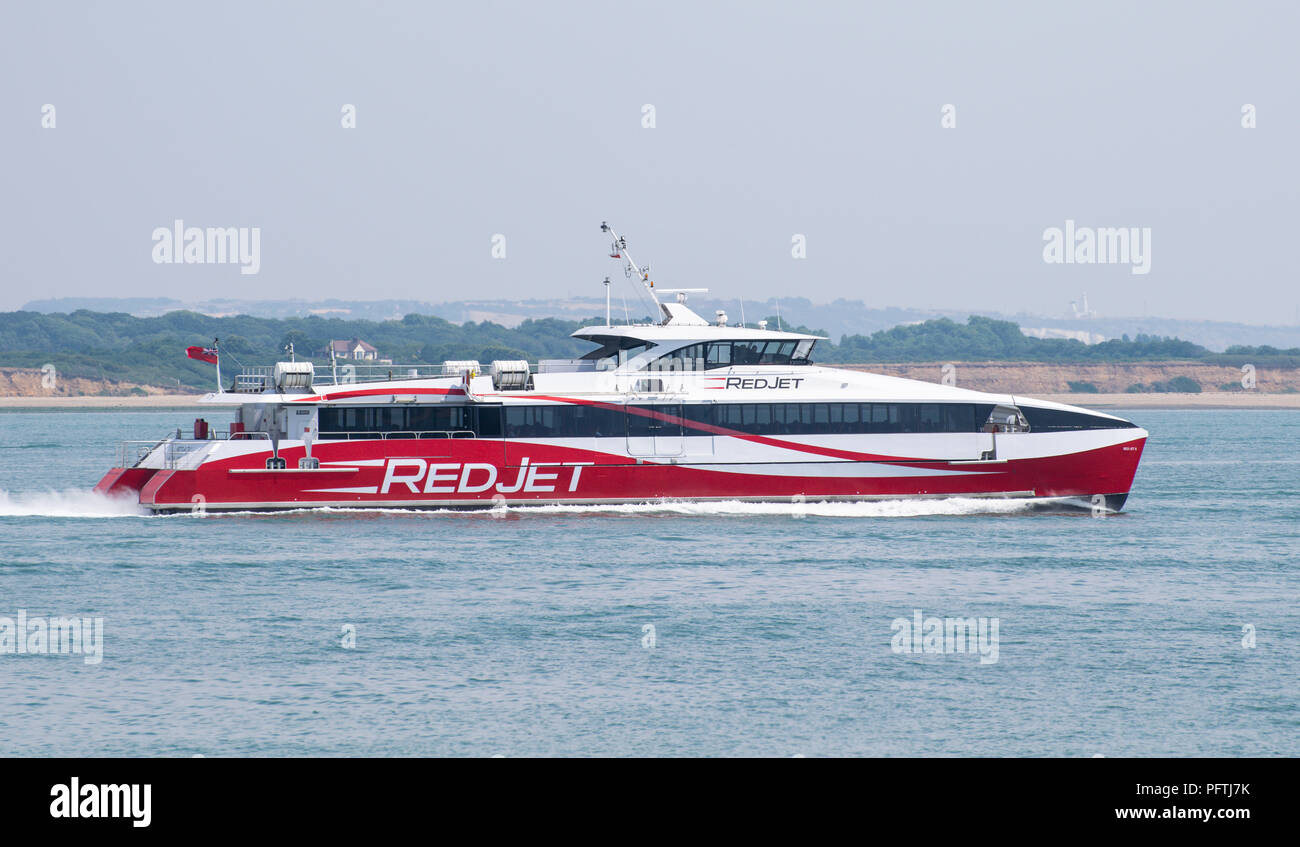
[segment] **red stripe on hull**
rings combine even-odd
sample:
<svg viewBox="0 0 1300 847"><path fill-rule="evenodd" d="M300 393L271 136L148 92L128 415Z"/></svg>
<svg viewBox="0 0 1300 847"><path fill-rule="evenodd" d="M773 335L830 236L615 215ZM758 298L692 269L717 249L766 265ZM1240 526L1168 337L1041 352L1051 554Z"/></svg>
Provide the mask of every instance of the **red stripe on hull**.
<svg viewBox="0 0 1300 847"><path fill-rule="evenodd" d="M488 504L502 496L511 504L597 501L636 502L659 499L721 499L858 498L1029 493L1038 497L1084 497L1128 493L1146 440L1141 437L1122 444L1058 456L984 463L910 462L868 465L878 474L897 466L899 476L834 476L803 472L793 475L720 470L659 462L578 449L512 442L507 464L505 442L484 439L398 440L317 444L313 455L324 463L322 471L265 471L265 453L206 463L197 470L160 471L141 489L140 503L151 508L191 508L198 495L206 508L289 508L302 505L383 506ZM291 470L305 451L294 447L281 452ZM385 459L385 465L348 468L333 463ZM843 462L825 463L827 471L845 468Z"/></svg>

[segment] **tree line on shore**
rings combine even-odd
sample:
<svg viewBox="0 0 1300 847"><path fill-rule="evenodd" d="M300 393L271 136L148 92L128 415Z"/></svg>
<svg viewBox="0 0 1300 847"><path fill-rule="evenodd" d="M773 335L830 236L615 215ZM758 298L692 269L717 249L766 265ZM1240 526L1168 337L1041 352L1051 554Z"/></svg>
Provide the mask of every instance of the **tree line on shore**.
<svg viewBox="0 0 1300 847"><path fill-rule="evenodd" d="M574 330L603 320L528 319L513 329L490 322L456 324L434 316L411 314L399 320L371 321L316 317L274 319L245 316L213 317L183 310L149 318L81 310L69 314L24 312L0 313L0 367L40 368L50 363L64 375L187 389L211 388L213 380L212 366L186 357L185 347L220 341L223 369L233 374L242 364L263 365L282 359L290 343L298 357L328 363L327 345L334 340L362 339L377 348L380 356L400 364L434 364L451 359L476 359L485 364L497 359L577 358L592 349L591 343L569 337ZM1286 368L1300 367L1300 348L1233 347L1221 354L1177 338L1140 335L1088 345L1073 339L1042 339L1024 335L1013 321L973 316L964 324L944 318L818 343L813 359L828 364L958 361L1016 361L1068 364L1183 360L1239 366L1244 362ZM784 329L821 335L826 333L786 322ZM770 329L779 325L776 316L767 318Z"/></svg>

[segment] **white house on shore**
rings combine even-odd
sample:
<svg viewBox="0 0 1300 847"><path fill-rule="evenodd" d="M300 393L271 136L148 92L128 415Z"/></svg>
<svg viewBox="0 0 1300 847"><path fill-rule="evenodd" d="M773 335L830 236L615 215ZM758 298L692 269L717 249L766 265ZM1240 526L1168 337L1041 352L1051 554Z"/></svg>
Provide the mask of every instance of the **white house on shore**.
<svg viewBox="0 0 1300 847"><path fill-rule="evenodd" d="M331 355L337 359L349 359L361 361L376 361L380 358L376 347L356 337L349 340L331 340L325 351L326 355Z"/></svg>

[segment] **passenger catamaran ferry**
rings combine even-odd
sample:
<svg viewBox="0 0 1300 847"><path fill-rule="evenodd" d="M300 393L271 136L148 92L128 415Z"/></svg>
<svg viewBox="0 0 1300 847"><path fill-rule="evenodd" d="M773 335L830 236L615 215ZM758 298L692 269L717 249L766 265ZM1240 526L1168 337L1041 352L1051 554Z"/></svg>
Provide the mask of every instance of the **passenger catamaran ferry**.
<svg viewBox="0 0 1300 847"><path fill-rule="evenodd" d="M660 312L657 324L613 324L606 278L606 323L572 333L595 347L578 360L447 362L438 367L332 365L327 376L293 357L270 368L246 369L222 387L202 402L234 411L228 432L210 431L205 421L196 421L194 437L122 443L117 464L95 490L135 498L151 511L319 507L471 507L504 504L581 504L684 500L802 501L964 497L1017 497L1069 502L1115 511L1124 506L1148 432L1116 417L1060 404L815 365L817 336L728 322L725 313L707 321L686 306L687 295L704 289L656 289L647 271L633 262L624 239L602 224L614 239L612 253Z"/></svg>

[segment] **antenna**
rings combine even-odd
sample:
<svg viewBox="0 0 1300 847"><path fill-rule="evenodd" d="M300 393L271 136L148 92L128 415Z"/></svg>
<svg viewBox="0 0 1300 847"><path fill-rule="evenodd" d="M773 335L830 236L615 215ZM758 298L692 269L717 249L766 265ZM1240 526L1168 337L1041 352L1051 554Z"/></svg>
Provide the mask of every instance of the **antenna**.
<svg viewBox="0 0 1300 847"><path fill-rule="evenodd" d="M781 320L779 303L779 299L775 301L776 305L776 315L778 322L778 330L783 331Z"/></svg>
<svg viewBox="0 0 1300 847"><path fill-rule="evenodd" d="M618 235L606 222L602 222L601 231L610 234L614 240L611 246L611 258L622 258L626 263L626 269L630 274L635 272L657 307L661 305L655 292L653 282L649 277L649 267L641 268L633 259L627 249L627 242L625 238Z"/></svg>
<svg viewBox="0 0 1300 847"><path fill-rule="evenodd" d="M607 275L603 281L606 291L606 326L611 326L610 307L610 289L611 283L610 279Z"/></svg>
<svg viewBox="0 0 1300 847"><path fill-rule="evenodd" d="M687 295L693 293L708 293L708 288L661 288L656 291L654 281L649 277L650 267L647 265L643 267L638 265L628 251L626 238L618 235L606 222L602 222L601 231L610 235L613 239L611 246L610 258L622 259L625 263L625 276L630 279L635 274L652 300L654 310L660 313L666 322L672 318L672 314L658 298L659 293L676 295L678 303L685 304ZM608 312L608 288L607 290L607 314ZM607 277L604 284L610 285ZM626 299L624 298L625 311L626 313Z"/></svg>
<svg viewBox="0 0 1300 847"><path fill-rule="evenodd" d="M745 315L743 300L743 297L738 297L742 317L741 324L742 327L746 326Z"/></svg>
<svg viewBox="0 0 1300 847"><path fill-rule="evenodd" d="M214 337L213 349L217 359L216 364L216 377L218 385L218 393L224 393L221 377L220 366L219 338Z"/></svg>

